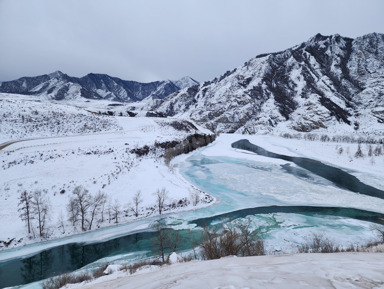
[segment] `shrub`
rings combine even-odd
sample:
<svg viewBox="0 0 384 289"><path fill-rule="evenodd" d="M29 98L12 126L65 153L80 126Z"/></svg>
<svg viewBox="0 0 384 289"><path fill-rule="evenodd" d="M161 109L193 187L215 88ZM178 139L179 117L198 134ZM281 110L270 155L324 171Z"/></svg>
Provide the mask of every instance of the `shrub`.
<svg viewBox="0 0 384 289"><path fill-rule="evenodd" d="M223 257L232 255L241 256L252 256L265 255L264 242L258 235L256 231L251 232L249 229L249 222L247 226L240 225L236 227L231 227L219 234L214 228L205 228L203 232L203 243L199 246L202 250L202 255L204 259L217 259Z"/></svg>
<svg viewBox="0 0 384 289"><path fill-rule="evenodd" d="M52 277L48 279L42 283L42 288L45 289L58 289L68 284L71 284L80 283L84 281L88 281L93 279L93 277L92 276L85 273L83 274L72 274L74 275L68 274L64 274L60 276L56 277Z"/></svg>
<svg viewBox="0 0 384 289"><path fill-rule="evenodd" d="M345 250L336 245L328 239L323 237L322 235L314 234L313 234L312 238L308 243L300 245L298 249L299 253L332 253L341 252L345 251ZM353 248L353 246L352 245L349 249Z"/></svg>

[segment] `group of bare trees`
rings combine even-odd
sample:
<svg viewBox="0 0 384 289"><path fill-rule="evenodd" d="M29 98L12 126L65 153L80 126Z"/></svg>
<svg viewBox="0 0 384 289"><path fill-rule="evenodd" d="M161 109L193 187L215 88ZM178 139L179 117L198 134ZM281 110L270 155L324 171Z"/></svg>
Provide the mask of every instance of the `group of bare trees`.
<svg viewBox="0 0 384 289"><path fill-rule="evenodd" d="M356 151L354 154L355 159L356 158L363 158L367 156L371 159L372 165L374 162L374 157L378 157L383 155L384 153L384 145L380 144L373 145L371 144L366 144L365 149L363 148L361 143L358 143ZM345 149L341 146L337 145L336 148L338 154L341 155L343 154L344 150ZM349 147L347 147L346 152L349 157L352 158L350 155L350 151Z"/></svg>
<svg viewBox="0 0 384 289"><path fill-rule="evenodd" d="M183 242L190 242L194 245L199 247L201 256L204 259L217 259L223 257L232 255L241 256L252 256L265 255L265 251L264 242L256 230L250 230L250 222L238 225L230 225L224 230L220 232L215 227L205 227L198 238L194 239L192 235L188 238L185 234L182 238L182 234L179 231L168 228L163 218L158 220L151 226L155 232L155 236L152 240L152 246L154 254L158 255L162 263L167 262L171 253L177 250ZM197 258L196 253L195 254L195 258Z"/></svg>
<svg viewBox="0 0 384 289"><path fill-rule="evenodd" d="M286 133L288 132L280 134L281 137L289 139L296 139L300 140L302 139L310 141L332 142L339 143L355 143L378 144L382 144L384 143L384 139L379 137L372 137L370 136L366 137L358 136L358 137L351 135L336 135L330 136L325 134L321 135L314 133Z"/></svg>
<svg viewBox="0 0 384 289"><path fill-rule="evenodd" d="M19 197L18 209L21 220L26 222L28 230L28 234L32 234L35 235L33 228L32 220L37 220L39 232L39 237L45 237L46 233L46 224L48 219L50 207L49 203L49 199L46 191L37 190L33 192L28 192L27 190L23 190Z"/></svg>
<svg viewBox="0 0 384 289"><path fill-rule="evenodd" d="M107 218L109 222L113 221L118 224L119 218L124 211L127 217L130 210L137 219L142 211L141 203L143 203L142 192L139 190L133 195L132 200L125 209L117 199L112 202L105 193L101 192L93 195L87 189L82 186L76 186L73 191L66 206L67 216L61 212L58 217L58 228L65 234L65 220L68 220L74 228L79 227L83 231L92 230L93 226L103 223ZM26 223L28 230L28 234L34 234L32 220L36 221L40 237L46 237L46 226L50 210L49 199L46 191L37 190L33 192L29 192L25 190L20 193L18 208L20 218ZM155 207L159 214L163 214L165 209L167 208L168 192L164 187L153 193L156 202ZM199 201L200 193L197 191L191 193L192 202L195 206Z"/></svg>
<svg viewBox="0 0 384 289"><path fill-rule="evenodd" d="M265 255L264 242L260 237L256 231L250 231L249 223L245 225L231 226L219 234L216 229L205 227L203 233L203 241L200 246L202 255L204 259L218 259L222 257L231 255L238 256L252 256Z"/></svg>
<svg viewBox="0 0 384 289"><path fill-rule="evenodd" d="M91 230L95 220L99 215L100 219L99 220L101 223L104 219L104 213L105 205L107 201L107 197L105 193L99 192L93 197L88 190L81 186L77 186L73 191L72 196L67 206L67 210L70 215L69 219L72 223L74 227L76 224L80 223L82 231Z"/></svg>
<svg viewBox="0 0 384 289"><path fill-rule="evenodd" d="M73 191L72 196L67 206L67 210L69 214L69 220L75 228L78 224L82 231L91 230L95 220L98 224L104 222L105 218L104 217L107 213L109 222L113 219L115 223L119 223L119 218L122 212L122 207L118 200L113 201L115 202L108 201L107 194L100 192L93 196L91 195L88 190L81 186L77 186ZM139 190L132 196L132 203L129 204L126 212L132 211L135 217L139 216L141 208L140 206L143 201L141 191ZM156 200L156 206L160 215L163 213L165 207L165 203L168 197L168 191L164 188L158 190L154 193Z"/></svg>

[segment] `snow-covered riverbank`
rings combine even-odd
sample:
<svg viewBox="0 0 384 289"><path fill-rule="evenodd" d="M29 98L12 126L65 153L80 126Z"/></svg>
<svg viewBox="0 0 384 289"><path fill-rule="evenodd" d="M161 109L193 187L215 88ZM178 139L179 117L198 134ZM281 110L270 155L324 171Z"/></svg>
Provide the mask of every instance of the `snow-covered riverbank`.
<svg viewBox="0 0 384 289"><path fill-rule="evenodd" d="M107 276L99 278L92 282L73 285L67 285L67 288L91 288L95 289L108 288L122 289L127 288L182 288L229 288L319 288L384 288L384 269L383 265L384 253L339 253L337 254L304 254L273 256L241 257L242 258L228 257L217 260L205 261L195 261L160 267L146 267L130 277L128 272L119 271Z"/></svg>
<svg viewBox="0 0 384 289"><path fill-rule="evenodd" d="M63 238L82 233L81 227L78 222L73 226L68 209L73 190L79 186L89 191L89 197L102 193L106 196L105 202L97 208L95 220L92 225L87 221L87 230L113 226L124 223L131 222L159 214L156 198L156 191L164 189L166 193L162 214L191 210L211 205L215 200L187 182L178 172L165 164L163 156L164 150L159 146L182 141L187 137L197 133L210 135L210 132L184 120L138 117L134 118L124 117L98 117L80 108L65 104L49 102L41 102L33 98L24 96L15 97L1 95L1 109L10 117L3 120L0 128L5 142L16 135L22 135L26 140L14 143L0 150L0 250L18 247L37 242ZM76 114L75 122L81 121L83 114L98 119L104 119L113 126L98 129L96 122L96 131L85 129L83 135L59 136L44 128L49 112L54 111L58 106L61 111ZM36 191L41 191L48 208L48 214L45 220L44 237L40 237L36 216L31 216L31 233L28 234L26 223L20 217L20 194L25 191L31 195ZM68 134L74 133L70 117L59 124L51 124L59 127ZM30 135L22 123L30 118L34 126L42 126L39 132L35 130ZM133 198L139 191L140 195L137 208ZM17 111L22 114L23 118L17 116Z"/></svg>

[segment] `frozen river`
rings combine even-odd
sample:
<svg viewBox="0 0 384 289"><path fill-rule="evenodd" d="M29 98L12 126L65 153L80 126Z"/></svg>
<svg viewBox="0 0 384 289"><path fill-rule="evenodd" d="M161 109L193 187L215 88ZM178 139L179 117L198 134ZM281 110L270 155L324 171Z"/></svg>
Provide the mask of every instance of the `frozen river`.
<svg viewBox="0 0 384 289"><path fill-rule="evenodd" d="M372 188L378 195L366 195L356 189L343 186L340 182L344 181L325 176L299 166L293 161L278 157L272 157L259 161L226 157L208 156L199 152L194 154L185 161L178 164L178 168L187 180L216 198L217 203L207 208L164 216L168 225L171 229L179 230L186 239L192 235L197 239L203 224L225 226L227 222L250 222L252 228L258 231L266 240L267 251L272 254L293 252L310 237L315 233L320 233L335 243L346 246L366 243L374 238L372 223L381 223L384 217L382 191ZM26 252L24 257L11 258L0 263L0 287L30 283L53 275L85 267L90 268L112 261L136 259L152 255L152 240L154 234L149 227L155 218L151 218L114 228L108 228L84 234L85 238L71 237L62 244L51 242L49 248L37 253L28 253L28 247L17 249ZM191 249L191 242L185 241L181 250ZM96 238L104 233L105 239ZM89 242L94 235L97 241ZM36 283L29 287L37 287Z"/></svg>

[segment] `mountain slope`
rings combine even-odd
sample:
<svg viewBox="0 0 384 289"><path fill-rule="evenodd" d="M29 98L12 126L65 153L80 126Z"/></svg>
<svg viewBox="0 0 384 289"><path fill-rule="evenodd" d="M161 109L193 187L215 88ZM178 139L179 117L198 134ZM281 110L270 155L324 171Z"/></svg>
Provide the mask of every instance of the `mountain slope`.
<svg viewBox="0 0 384 289"><path fill-rule="evenodd" d="M156 110L170 116L183 116L205 124L208 128L221 132L257 133L289 130L303 132L329 129L353 131L357 130L362 132L374 130L383 132L384 112L384 34L373 33L354 39L343 37L339 35L325 36L318 34L302 44L278 53L260 55L248 61L242 66L227 72L219 78L177 92L160 101L152 102L147 109Z"/></svg>
<svg viewBox="0 0 384 289"><path fill-rule="evenodd" d="M82 97L90 99L106 99L124 102L134 102L139 101L147 97L154 99L161 99L174 92L189 86L199 84L189 76L176 81L159 81L148 83L142 83L124 80L104 74L89 74L81 78L71 77L59 71L50 74L34 77L24 77L14 81L3 82L0 86L0 92L19 94L39 95L48 99L61 100L67 100Z"/></svg>

